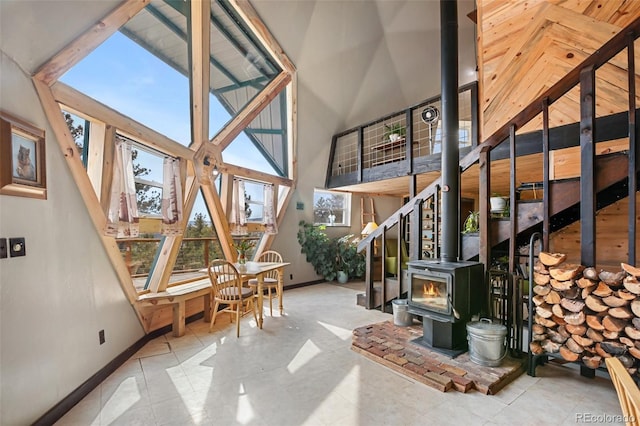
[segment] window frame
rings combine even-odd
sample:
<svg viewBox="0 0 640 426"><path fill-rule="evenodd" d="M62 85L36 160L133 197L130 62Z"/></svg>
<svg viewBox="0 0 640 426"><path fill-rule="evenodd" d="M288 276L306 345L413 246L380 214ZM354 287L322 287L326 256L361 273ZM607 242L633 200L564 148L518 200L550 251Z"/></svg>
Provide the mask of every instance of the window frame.
<svg viewBox="0 0 640 426"><path fill-rule="evenodd" d="M321 225L329 227L351 227L351 218L352 204L351 206L352 194L349 192L345 192L326 190L327 189L314 188L313 199L313 221L314 225ZM344 197L343 203L344 207L341 209L343 213L342 216L343 220L340 222L331 221L323 222L319 222L315 219L319 216L316 212L316 196L319 194L325 194L331 196L337 196ZM330 209L334 211L338 209Z"/></svg>

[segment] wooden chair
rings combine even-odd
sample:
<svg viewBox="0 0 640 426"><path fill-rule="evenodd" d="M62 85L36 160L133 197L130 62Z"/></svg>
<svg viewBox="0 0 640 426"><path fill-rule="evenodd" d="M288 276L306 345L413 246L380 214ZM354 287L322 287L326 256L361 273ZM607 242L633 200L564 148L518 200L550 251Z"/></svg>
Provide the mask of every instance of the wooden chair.
<svg viewBox="0 0 640 426"><path fill-rule="evenodd" d="M604 359L608 371L617 393L626 425L637 425L640 418L640 390L618 358L613 357Z"/></svg>
<svg viewBox="0 0 640 426"><path fill-rule="evenodd" d="M237 337L239 337L240 327L240 318L250 307L257 324L257 319L254 300L255 294L251 288L243 287L241 276L233 264L225 260L216 259L211 262L208 269L208 272L212 287L212 298L215 302L209 331L211 331L215 322L220 304L228 306L220 311L223 312L229 312L233 322L233 314L235 313L237 328Z"/></svg>
<svg viewBox="0 0 640 426"><path fill-rule="evenodd" d="M278 274L275 270L264 274L263 288L268 289L268 294L270 311L270 315L273 316L272 309L272 298L280 296L278 286ZM275 251L270 250L265 252L260 255L257 261L262 262L277 263L281 263L283 262L281 254ZM252 288L257 289L258 284L258 280L254 278L249 280L248 285ZM276 290L274 294L272 294L272 290Z"/></svg>

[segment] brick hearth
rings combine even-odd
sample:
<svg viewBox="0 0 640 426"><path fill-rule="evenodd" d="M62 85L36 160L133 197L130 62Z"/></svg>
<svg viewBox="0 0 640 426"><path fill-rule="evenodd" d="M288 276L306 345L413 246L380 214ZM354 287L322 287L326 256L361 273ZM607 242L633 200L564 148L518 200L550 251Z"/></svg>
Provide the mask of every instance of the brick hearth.
<svg viewBox="0 0 640 426"><path fill-rule="evenodd" d="M473 389L485 394L494 394L517 377L524 371L525 357L521 359L506 357L499 367L483 367L471 361L467 352L453 359L410 341L421 337L423 332L421 324L404 327L395 326L391 320L354 329L351 349L406 376L444 392L453 389L465 393Z"/></svg>

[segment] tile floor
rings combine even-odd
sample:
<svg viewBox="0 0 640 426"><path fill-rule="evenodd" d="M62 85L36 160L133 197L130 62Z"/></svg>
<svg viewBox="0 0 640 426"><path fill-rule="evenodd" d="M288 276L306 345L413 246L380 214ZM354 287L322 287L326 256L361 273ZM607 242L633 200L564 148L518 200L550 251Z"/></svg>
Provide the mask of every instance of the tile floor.
<svg viewBox="0 0 640 426"><path fill-rule="evenodd" d="M57 425L366 425L562 425L588 423L623 424L616 393L605 374L592 379L583 378L575 368L548 365L538 368L538 377L521 376L494 396L487 396L473 391L467 394L456 392L443 393L400 375L350 350L353 328L389 319L389 315L355 305L356 295L363 286L357 283L347 285L323 284L285 291L285 316L266 316L263 330L258 330L250 314L242 320L240 338L235 338L235 327L229 324L228 315L223 314L213 333L208 333L208 325L201 321L188 324L186 336L175 338L169 333L150 342L59 421Z"/></svg>

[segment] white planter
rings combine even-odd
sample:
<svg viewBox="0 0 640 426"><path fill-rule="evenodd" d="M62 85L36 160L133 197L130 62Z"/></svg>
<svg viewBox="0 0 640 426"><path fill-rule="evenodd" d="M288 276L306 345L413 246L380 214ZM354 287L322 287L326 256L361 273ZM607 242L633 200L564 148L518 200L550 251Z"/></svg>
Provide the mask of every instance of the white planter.
<svg viewBox="0 0 640 426"><path fill-rule="evenodd" d="M502 212L505 210L506 206L506 199L503 197L491 197L490 200L490 208L491 212Z"/></svg>
<svg viewBox="0 0 640 426"><path fill-rule="evenodd" d="M390 142L395 142L401 138L401 136L397 133L392 133L394 134L390 134L389 137Z"/></svg>

